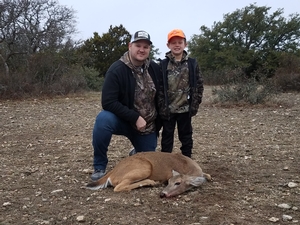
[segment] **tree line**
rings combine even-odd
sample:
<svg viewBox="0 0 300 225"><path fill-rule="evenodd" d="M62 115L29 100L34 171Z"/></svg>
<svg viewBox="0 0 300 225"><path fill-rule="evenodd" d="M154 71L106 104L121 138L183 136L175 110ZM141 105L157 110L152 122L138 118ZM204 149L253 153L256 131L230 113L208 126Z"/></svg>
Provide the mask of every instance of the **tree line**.
<svg viewBox="0 0 300 225"><path fill-rule="evenodd" d="M56 0L1 0L0 5L0 98L41 95L48 94L66 94L83 90L101 90L101 84L107 70L111 64L127 51L131 35L122 24L118 26L109 26L107 33L101 34L94 32L92 37L86 40L74 40L73 37L76 33L76 26L75 11L71 8L60 5ZM223 21L215 22L211 28L204 26L200 27L201 34L194 34L189 41L188 52L197 59L204 75L206 84L221 84L234 78L238 71L239 76L244 76L249 79L254 77L258 81L265 77L275 79L277 84L287 90L292 89L299 91L300 81L300 17L297 13L290 15L287 19L283 15L283 9L279 9L269 15L271 8L264 6L260 7L255 4L251 4L246 7L224 15ZM156 60L160 50L152 45L151 58Z"/></svg>

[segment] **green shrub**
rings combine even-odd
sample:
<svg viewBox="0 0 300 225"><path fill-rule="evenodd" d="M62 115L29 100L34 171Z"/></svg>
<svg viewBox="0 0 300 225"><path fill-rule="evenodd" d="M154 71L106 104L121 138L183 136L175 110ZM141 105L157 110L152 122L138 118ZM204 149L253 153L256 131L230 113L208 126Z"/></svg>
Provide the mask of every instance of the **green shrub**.
<svg viewBox="0 0 300 225"><path fill-rule="evenodd" d="M216 102L227 103L239 103L260 104L264 103L269 99L276 94L276 90L270 79L262 79L262 77L260 74L260 82L254 77L258 76L255 76L251 78L247 78L243 73L238 73L224 84L212 89L213 95L217 95Z"/></svg>
<svg viewBox="0 0 300 225"><path fill-rule="evenodd" d="M88 68L84 68L82 72L87 84L88 88L95 91L101 91L104 80L104 77L100 77L98 72L94 69Z"/></svg>

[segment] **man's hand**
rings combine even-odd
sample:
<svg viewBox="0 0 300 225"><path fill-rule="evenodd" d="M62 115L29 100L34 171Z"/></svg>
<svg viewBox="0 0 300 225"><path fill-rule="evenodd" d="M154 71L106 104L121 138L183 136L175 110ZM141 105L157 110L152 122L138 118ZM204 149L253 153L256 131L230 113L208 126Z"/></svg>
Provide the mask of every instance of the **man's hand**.
<svg viewBox="0 0 300 225"><path fill-rule="evenodd" d="M146 123L147 124L145 120L140 116L139 116L136 122L136 126L138 131L144 131L146 127Z"/></svg>

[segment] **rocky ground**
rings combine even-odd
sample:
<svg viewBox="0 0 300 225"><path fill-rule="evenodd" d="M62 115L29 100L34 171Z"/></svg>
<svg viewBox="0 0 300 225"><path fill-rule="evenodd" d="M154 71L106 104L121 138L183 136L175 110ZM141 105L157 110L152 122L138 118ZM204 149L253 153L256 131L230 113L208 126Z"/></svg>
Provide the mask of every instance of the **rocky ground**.
<svg viewBox="0 0 300 225"><path fill-rule="evenodd" d="M223 107L212 104L211 90L207 87L199 114L193 119L194 131L194 150L193 159L197 161L205 172L211 174L213 181L174 198L160 199L159 194L163 187L145 187L124 193L114 193L112 188L96 191L87 190L83 188L90 179L92 168L92 157L91 134L95 117L101 108L99 93L88 93L84 95L50 99L32 99L21 101L0 101L0 168L1 172L0 193L0 225L33 224L98 224L104 225L113 224L187 224L191 225L202 224L214 225L249 224L300 224L300 94L282 94L266 106L232 106ZM109 169L128 154L131 145L124 137L114 136L109 149ZM174 152L179 152L180 144L176 140Z"/></svg>

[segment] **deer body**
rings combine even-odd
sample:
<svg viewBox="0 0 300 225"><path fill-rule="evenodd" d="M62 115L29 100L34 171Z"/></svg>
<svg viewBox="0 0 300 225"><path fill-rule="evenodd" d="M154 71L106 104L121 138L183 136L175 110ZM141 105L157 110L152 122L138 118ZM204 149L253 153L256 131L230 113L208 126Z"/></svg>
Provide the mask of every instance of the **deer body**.
<svg viewBox="0 0 300 225"><path fill-rule="evenodd" d="M191 159L179 153L149 152L142 152L126 158L122 160L108 173L98 180L90 183L85 187L92 190L96 190L100 188L105 188L109 186L113 186L115 192L123 191L127 191L144 186L154 186L168 181L168 185L161 194L161 197L169 197L177 195L189 189L193 186L196 186L194 180L197 179L201 181L198 186L202 184L206 180L210 180L210 175L203 173L199 165ZM179 176L183 176L186 182L181 182L182 185L178 185L178 182L173 182L172 179L176 180Z"/></svg>

